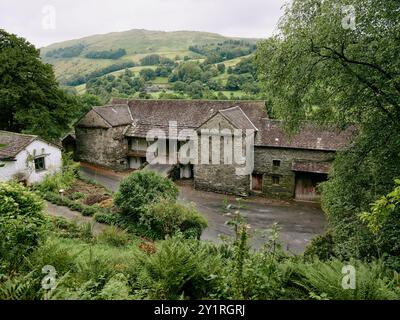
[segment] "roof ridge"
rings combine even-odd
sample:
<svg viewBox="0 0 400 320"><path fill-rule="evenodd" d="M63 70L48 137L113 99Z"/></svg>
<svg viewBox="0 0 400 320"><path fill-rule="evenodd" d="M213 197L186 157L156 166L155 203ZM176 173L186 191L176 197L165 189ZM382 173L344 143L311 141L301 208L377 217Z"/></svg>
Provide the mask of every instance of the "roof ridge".
<svg viewBox="0 0 400 320"><path fill-rule="evenodd" d="M233 106L235 107L231 107L226 109L219 110L219 112L230 111L228 110L238 109L242 110L243 113L243 110L238 106Z"/></svg>
<svg viewBox="0 0 400 320"><path fill-rule="evenodd" d="M16 135L30 137L34 138L38 138L38 135L27 134L14 132L10 131L2 130L0 130L0 133L4 133Z"/></svg>

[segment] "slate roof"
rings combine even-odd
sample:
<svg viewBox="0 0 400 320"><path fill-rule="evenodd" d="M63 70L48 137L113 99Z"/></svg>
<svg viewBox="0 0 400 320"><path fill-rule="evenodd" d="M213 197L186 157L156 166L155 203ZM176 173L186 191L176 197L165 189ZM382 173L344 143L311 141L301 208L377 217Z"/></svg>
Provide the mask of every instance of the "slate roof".
<svg viewBox="0 0 400 320"><path fill-rule="evenodd" d="M301 160L294 160L292 164L292 169L293 171L306 172L321 173L328 174L329 172L330 167L331 163L329 162L306 161Z"/></svg>
<svg viewBox="0 0 400 320"><path fill-rule="evenodd" d="M240 107L236 106L236 107L218 111L237 128L242 130L251 129L258 131L258 130L252 122L243 111Z"/></svg>
<svg viewBox="0 0 400 320"><path fill-rule="evenodd" d="M333 127L321 127L310 123L306 123L302 126L297 134L290 136L285 132L282 122L277 120L263 119L261 122L261 126L259 129L259 135L256 141L256 145L261 146L284 148L307 149L315 150L334 151L346 148L354 135L355 128L350 128L344 131Z"/></svg>
<svg viewBox="0 0 400 320"><path fill-rule="evenodd" d="M148 123L141 121L136 121L130 126L128 128L125 132L125 136L129 137L146 138L147 134L152 129L154 133L158 129L160 133L164 133L168 138L169 130L169 126L164 124L160 125L149 123ZM187 129L188 127L178 125L177 128L178 132L184 129Z"/></svg>
<svg viewBox="0 0 400 320"><path fill-rule="evenodd" d="M133 122L128 105L124 104L117 104L113 105L109 105L101 107L94 107L93 110L99 115L108 123L113 127L128 125Z"/></svg>
<svg viewBox="0 0 400 320"><path fill-rule="evenodd" d="M37 136L31 135L20 134L6 131L0 131L0 145L3 145L3 147L0 147L0 160L12 160L20 152L27 146L38 138Z"/></svg>
<svg viewBox="0 0 400 320"><path fill-rule="evenodd" d="M240 107L247 116L256 126L262 118L267 116L265 109L265 102L261 101L229 101L207 100L130 100L129 106L133 119L141 120L142 122L162 126L168 126L169 121L178 121L178 126L196 129L221 110L228 109L234 107Z"/></svg>
<svg viewBox="0 0 400 320"><path fill-rule="evenodd" d="M239 129L256 129L257 132L255 146L305 149L331 151L339 150L348 146L354 134L354 129L341 131L332 127L322 127L306 122L296 135L290 136L285 132L282 121L268 119L264 101L229 101L207 100L139 100L113 99L108 106L92 108L93 110L112 126L127 126L124 134L129 137L145 138L149 130L158 129L168 133L169 121L176 121L178 125L178 130L187 129L197 129L216 114L220 113Z"/></svg>

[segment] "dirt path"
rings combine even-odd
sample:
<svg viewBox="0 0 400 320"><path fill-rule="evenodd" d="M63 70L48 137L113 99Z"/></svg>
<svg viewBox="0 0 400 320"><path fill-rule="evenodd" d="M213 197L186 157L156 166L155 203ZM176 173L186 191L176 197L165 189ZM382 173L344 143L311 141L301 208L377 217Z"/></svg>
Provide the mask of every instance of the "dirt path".
<svg viewBox="0 0 400 320"><path fill-rule="evenodd" d="M61 217L62 217L68 220L74 221L78 224L90 223L93 224L93 234L96 235L100 234L107 226L103 224L101 224L97 222L91 217L87 217L83 216L80 212L70 210L68 207L60 206L55 205L46 201L47 209L47 213L52 216Z"/></svg>

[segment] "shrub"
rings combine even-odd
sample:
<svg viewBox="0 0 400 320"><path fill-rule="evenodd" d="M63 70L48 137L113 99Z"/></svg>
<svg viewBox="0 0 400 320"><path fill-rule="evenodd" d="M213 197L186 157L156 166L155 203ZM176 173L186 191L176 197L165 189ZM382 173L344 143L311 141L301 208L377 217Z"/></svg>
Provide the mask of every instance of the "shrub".
<svg viewBox="0 0 400 320"><path fill-rule="evenodd" d="M299 279L294 281L297 285L305 289L310 298L342 300L364 300L399 299L400 295L400 290L398 286L398 278L393 276L393 273L386 270L382 261L374 261L370 263L364 263L357 261L352 261L345 263L337 259L324 262L316 260L311 263L300 263L292 264ZM344 276L341 269L346 265L351 265L355 267L356 273L356 284L355 289L347 290L342 287L342 280Z"/></svg>
<svg viewBox="0 0 400 320"><path fill-rule="evenodd" d="M62 238L82 239L86 238L86 236L83 231L82 227L79 226L76 221L70 221L62 217L53 217L51 218L53 227L52 230L56 235Z"/></svg>
<svg viewBox="0 0 400 320"><path fill-rule="evenodd" d="M115 226L110 226L112 227L107 227L102 233L97 236L97 240L101 243L104 243L115 247L126 246L129 242L130 241L129 236L126 231L122 230Z"/></svg>
<svg viewBox="0 0 400 320"><path fill-rule="evenodd" d="M184 236L188 238L192 237L193 238L199 239L203 230L207 227L207 222L204 217L199 214L195 208L186 206L166 200L161 200L160 202L154 203L141 215L140 222L156 233L159 239L164 239L166 235L174 235L177 231L181 231Z"/></svg>
<svg viewBox="0 0 400 320"><path fill-rule="evenodd" d="M119 218L116 214L110 213L106 213L98 212L94 215L95 221L97 221L97 222L109 225L117 225L119 222Z"/></svg>
<svg viewBox="0 0 400 320"><path fill-rule="evenodd" d="M396 179L395 182L396 185L393 191L379 199L371 205L371 211L363 213L360 216L361 220L367 224L374 236L374 243L378 249L379 254L385 257L389 266L399 271L400 269L400 187L400 179Z"/></svg>
<svg viewBox="0 0 400 320"><path fill-rule="evenodd" d="M137 221L139 219L141 214L145 212L147 206L162 199L176 200L178 195L178 190L174 183L170 180L161 176L153 171L136 171L123 180L118 191L115 195L114 202L116 206L120 209L122 214L130 217Z"/></svg>
<svg viewBox="0 0 400 320"><path fill-rule="evenodd" d="M0 300L35 300L43 298L43 293L40 289L40 281L39 281L33 277L33 272L27 274L19 276L11 277L6 277L3 279L0 278Z"/></svg>
<svg viewBox="0 0 400 320"><path fill-rule="evenodd" d="M127 279L125 275L120 273L112 277L106 284L99 294L99 300L132 300L133 297L130 294L130 288Z"/></svg>
<svg viewBox="0 0 400 320"><path fill-rule="evenodd" d="M57 192L61 189L68 189L72 185L79 174L79 163L75 163L72 159L71 154L63 154L63 166L62 170L53 174L46 176L41 183L34 187L41 192Z"/></svg>
<svg viewBox="0 0 400 320"><path fill-rule="evenodd" d="M312 259L310 258L316 257L322 261L324 261L328 260L332 257L334 257L334 243L333 238L330 232L329 231L323 235L315 236L317 237L313 238L310 244L306 249L304 253L304 257L307 259Z"/></svg>
<svg viewBox="0 0 400 320"><path fill-rule="evenodd" d="M40 198L34 193L30 191L25 187L16 183L0 183L0 237L1 241L0 246L0 269L17 267L24 257L38 247L40 243L45 237L45 229L47 220L43 212L44 205Z"/></svg>
<svg viewBox="0 0 400 320"><path fill-rule="evenodd" d="M210 256L207 246L196 240L186 240L178 236L161 242L154 254L148 254L142 251L138 256L137 264L139 271L137 278L137 283L138 289L136 294L137 298L154 299L178 299L187 297L194 299L200 299L206 297L213 292L216 287L219 280L218 275L222 267L220 255L215 254Z"/></svg>

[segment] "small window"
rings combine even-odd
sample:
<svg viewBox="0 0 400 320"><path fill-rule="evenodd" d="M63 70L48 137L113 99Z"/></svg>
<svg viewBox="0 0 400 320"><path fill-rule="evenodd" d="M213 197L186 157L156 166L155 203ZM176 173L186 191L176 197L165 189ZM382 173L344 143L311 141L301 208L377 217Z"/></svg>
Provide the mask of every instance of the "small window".
<svg viewBox="0 0 400 320"><path fill-rule="evenodd" d="M272 176L272 184L275 185L280 185L280 177L278 176Z"/></svg>
<svg viewBox="0 0 400 320"><path fill-rule="evenodd" d="M273 160L273 166L276 167L280 167L281 163L281 161L279 160Z"/></svg>
<svg viewBox="0 0 400 320"><path fill-rule="evenodd" d="M45 157L41 157L34 159L35 169L35 171L42 171L46 170L45 163Z"/></svg>

